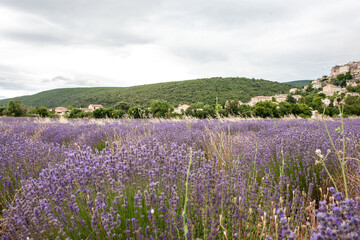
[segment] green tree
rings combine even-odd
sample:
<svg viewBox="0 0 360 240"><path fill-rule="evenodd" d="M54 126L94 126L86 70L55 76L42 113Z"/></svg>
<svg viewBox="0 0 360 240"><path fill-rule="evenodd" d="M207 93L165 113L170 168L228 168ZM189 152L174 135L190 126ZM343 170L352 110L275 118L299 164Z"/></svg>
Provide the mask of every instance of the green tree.
<svg viewBox="0 0 360 240"><path fill-rule="evenodd" d="M269 101L264 101L266 102L259 102L255 104L253 112L254 112L255 116L261 117L264 118L271 118L278 117L277 105Z"/></svg>
<svg viewBox="0 0 360 240"><path fill-rule="evenodd" d="M229 101L226 108L229 114L232 115L236 116L240 114L239 112L239 108L238 104L239 104L237 100L231 100L233 101Z"/></svg>
<svg viewBox="0 0 360 240"><path fill-rule="evenodd" d="M75 108L73 108L70 113L68 117L69 118L82 118L82 115L83 111L79 109Z"/></svg>
<svg viewBox="0 0 360 240"><path fill-rule="evenodd" d="M126 112L130 109L130 105L128 103L121 101L119 102L117 102L114 106L114 107L116 110L120 110L120 109L125 111Z"/></svg>
<svg viewBox="0 0 360 240"><path fill-rule="evenodd" d="M300 104L298 105L301 111L301 112L300 116L304 118L308 118L312 116L312 114L311 110L309 106L305 104Z"/></svg>
<svg viewBox="0 0 360 240"><path fill-rule="evenodd" d="M144 111L142 110L140 106L133 106L135 107L131 107L128 111L129 116L135 118L141 118L143 117L143 113Z"/></svg>
<svg viewBox="0 0 360 240"><path fill-rule="evenodd" d="M71 111L75 108L72 106L67 106L66 108L70 111Z"/></svg>
<svg viewBox="0 0 360 240"><path fill-rule="evenodd" d="M316 89L314 89L312 84L310 83L309 82L308 86L305 91L308 93L312 92Z"/></svg>
<svg viewBox="0 0 360 240"><path fill-rule="evenodd" d="M326 98L325 97L321 95L317 95L312 99L312 103L308 105L311 107L315 110L319 110L317 111L321 112L323 111L323 107L324 103L321 101Z"/></svg>
<svg viewBox="0 0 360 240"><path fill-rule="evenodd" d="M42 106L42 107L37 108L37 113L38 113L40 117L44 118L49 116L50 114L47 108Z"/></svg>
<svg viewBox="0 0 360 240"><path fill-rule="evenodd" d="M7 107L5 106L0 106L0 116L8 114L7 113Z"/></svg>
<svg viewBox="0 0 360 240"><path fill-rule="evenodd" d="M244 118L252 117L252 113L251 108L249 105L243 104L239 106L239 115Z"/></svg>
<svg viewBox="0 0 360 240"><path fill-rule="evenodd" d="M27 108L27 114L37 114L38 112L38 108L30 106L30 107Z"/></svg>
<svg viewBox="0 0 360 240"><path fill-rule="evenodd" d="M165 117L169 118L171 113L174 109L175 108L166 101L153 100L151 103L150 108L150 113L155 117L161 117L165 118Z"/></svg>
<svg viewBox="0 0 360 240"><path fill-rule="evenodd" d="M94 118L106 118L106 110L105 112L103 108L99 108L95 110L94 109L93 114Z"/></svg>
<svg viewBox="0 0 360 240"><path fill-rule="evenodd" d="M112 117L115 118L120 118L124 116L126 112L124 110L120 109L118 110L114 110L112 114Z"/></svg>
<svg viewBox="0 0 360 240"><path fill-rule="evenodd" d="M296 99L290 94L288 94L286 100L286 102L291 103L296 103Z"/></svg>
<svg viewBox="0 0 360 240"><path fill-rule="evenodd" d="M301 109L300 109L298 104L287 102L281 102L279 105L279 114L281 117L293 114L294 115L296 116L302 113Z"/></svg>
<svg viewBox="0 0 360 240"><path fill-rule="evenodd" d="M9 115L18 117L24 115L24 108L21 102L22 101L16 101L10 100L7 108L8 112Z"/></svg>

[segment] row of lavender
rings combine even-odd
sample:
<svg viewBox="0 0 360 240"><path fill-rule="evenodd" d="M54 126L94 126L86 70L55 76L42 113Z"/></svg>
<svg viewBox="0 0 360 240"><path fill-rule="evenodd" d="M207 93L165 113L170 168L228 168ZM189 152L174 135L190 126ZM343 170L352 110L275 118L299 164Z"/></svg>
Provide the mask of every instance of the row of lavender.
<svg viewBox="0 0 360 240"><path fill-rule="evenodd" d="M6 239L124 239L181 239L186 237L192 239L228 239L291 238L295 236L303 238L339 237L353 239L359 238L359 201L342 201L338 193L336 200L325 190L332 185L322 165L317 163L320 153L328 153L324 162L336 180L341 176L337 159L323 123L319 121L299 120L283 120L276 122L269 120L235 121L199 120L177 121L153 120L79 120L69 121L2 118L0 122L0 181L2 218L0 237ZM349 191L352 197L359 196L358 172L360 120L345 120L347 170L349 177ZM328 121L329 132L337 149L342 149L342 132L335 129L341 126L340 121ZM187 207L184 212L184 202L188 198ZM187 170L190 159L191 163L189 174ZM186 178L189 186L186 194Z"/></svg>

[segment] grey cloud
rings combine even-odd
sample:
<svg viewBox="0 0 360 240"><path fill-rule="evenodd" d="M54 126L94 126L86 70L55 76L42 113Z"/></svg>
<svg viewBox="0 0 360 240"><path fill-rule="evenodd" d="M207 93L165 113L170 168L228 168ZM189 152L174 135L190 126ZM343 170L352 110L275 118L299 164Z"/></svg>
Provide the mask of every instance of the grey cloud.
<svg viewBox="0 0 360 240"><path fill-rule="evenodd" d="M4 65L0 65L0 87L6 90L31 90L31 86L27 85L26 83L28 79L25 75L27 74L20 69L19 69L14 66Z"/></svg>
<svg viewBox="0 0 360 240"><path fill-rule="evenodd" d="M175 48L175 46L172 50L173 53L180 57L192 60L193 61L201 63L216 62L220 62L227 61L228 59L227 55L219 49L220 50L202 48L198 47L181 47Z"/></svg>
<svg viewBox="0 0 360 240"><path fill-rule="evenodd" d="M7 31L9 32L2 32L1 31L0 36L8 38L12 40L28 42L36 44L44 45L45 44L61 44L61 45L70 43L69 39L64 36L51 34L48 34L44 32L37 32L39 33L33 32L28 32L22 31L24 32Z"/></svg>
<svg viewBox="0 0 360 240"><path fill-rule="evenodd" d="M13 80L2 78L0 78L0 88L4 89L5 90L28 90L32 89L30 88L25 84L17 82L16 82Z"/></svg>
<svg viewBox="0 0 360 240"><path fill-rule="evenodd" d="M60 76L56 76L55 78L42 80L43 83L54 84L63 84L66 86L81 86L86 87L93 86L97 86L99 85L99 81L90 79L85 77L67 78L69 77Z"/></svg>
<svg viewBox="0 0 360 240"><path fill-rule="evenodd" d="M19 39L41 41L49 37L49 43L58 43L62 41L66 44L70 40L74 43L85 43L121 46L128 44L143 44L162 41L169 34L180 31L184 28L195 31L207 29L213 31L227 30L236 31L254 39L255 36L249 36L249 33L270 32L274 29L280 28L289 23L293 22L309 13L322 9L324 4L330 7L340 2L336 0L303 1L273 0L266 1L260 0L249 0L245 1L229 0L220 1L212 0L197 0L196 2L188 0L179 1L171 0L121 0L106 0L102 1L94 0L83 1L73 0L55 0L51 1L43 0L1 0L0 4L31 13L43 18L64 30L67 34L66 38L56 35L50 35L38 33L34 35L23 33L15 35ZM319 20L333 23L344 23L348 20L342 16ZM345 9L354 14L356 8ZM290 31L296 31L296 24ZM166 32L168 25L171 32ZM321 10L314 14L322 14Z"/></svg>
<svg viewBox="0 0 360 240"><path fill-rule="evenodd" d="M142 44L153 43L157 45L186 62L186 71L194 72L201 67L201 73L211 72L215 67L221 75L237 74L241 76L245 72L248 77L258 77L277 80L288 80L306 78L315 78L327 73L333 65L360 59L360 35L358 30L360 19L360 2L356 0L341 1L337 0L299 1L277 0L199 0L195 1L185 0L181 1L173 0L89 0L85 1L75 0L0 0L0 6L8 7L29 15L24 20L25 27L8 31L0 32L0 36L27 43L38 44L66 45L71 44L79 45L90 44L109 47L120 47L130 44ZM90 78L70 78L59 76L52 79L44 80L43 83L60 84L83 86L92 86L98 83ZM9 79L17 79L16 70L0 70L0 75ZM33 15L36 20L28 21Z"/></svg>
<svg viewBox="0 0 360 240"><path fill-rule="evenodd" d="M142 30L138 31L136 29L148 22L150 13L157 8L157 1L149 1L145 0L137 1L119 1L115 0L99 1L95 0L85 1L56 1L50 1L36 0L31 2L24 0L13 0L15 1L1 0L0 4L20 10L37 16L53 24L53 27L59 27L67 34L66 39L59 35L47 35L46 30L42 33L33 34L25 33L20 29L21 33L15 35L19 39L41 41L49 38L49 43L58 43L64 41L65 45L70 39L72 43L80 43L123 46L127 44L139 44L153 42L154 38L150 33ZM21 35L25 36L22 39Z"/></svg>

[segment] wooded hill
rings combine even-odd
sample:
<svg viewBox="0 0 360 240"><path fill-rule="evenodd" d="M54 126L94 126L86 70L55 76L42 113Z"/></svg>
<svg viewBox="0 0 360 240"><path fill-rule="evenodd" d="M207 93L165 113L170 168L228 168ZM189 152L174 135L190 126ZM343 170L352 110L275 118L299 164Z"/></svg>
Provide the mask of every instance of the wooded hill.
<svg viewBox="0 0 360 240"><path fill-rule="evenodd" d="M296 87L303 87L309 84L312 80L295 80L297 81L285 82L284 83L284 84L288 84L292 85Z"/></svg>
<svg viewBox="0 0 360 240"><path fill-rule="evenodd" d="M67 88L45 91L32 95L13 98L11 100L19 100L27 107L31 106L35 107L44 106L50 108L61 106L86 107L90 104L101 104L105 107L112 106L120 101L127 102L131 106L139 105L142 106L149 106L152 100L165 100L175 106L179 104L189 104L198 102L202 102L206 104L215 104L217 97L219 103L228 100L239 100L243 102L248 102L251 97L262 95L267 96L283 93L288 93L289 89L293 87L292 85L269 81L244 78L220 78L211 78L152 84L129 87L105 87L83 88ZM9 99L0 100L0 105L7 105Z"/></svg>

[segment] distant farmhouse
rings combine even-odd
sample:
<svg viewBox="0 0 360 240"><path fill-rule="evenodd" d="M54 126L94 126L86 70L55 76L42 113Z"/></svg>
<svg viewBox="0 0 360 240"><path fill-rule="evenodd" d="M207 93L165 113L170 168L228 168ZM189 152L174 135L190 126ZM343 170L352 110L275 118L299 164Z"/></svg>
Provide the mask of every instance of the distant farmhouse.
<svg viewBox="0 0 360 240"><path fill-rule="evenodd" d="M103 106L99 104L90 104L88 107L89 110L90 108L91 112L97 109L102 108L103 108Z"/></svg>
<svg viewBox="0 0 360 240"><path fill-rule="evenodd" d="M89 108L78 108L81 110L85 112L92 112L97 109L102 108L103 108L103 106L99 104L91 104L87 107ZM70 111L70 110L64 107L57 107L54 109L54 113L60 115L64 115L68 112Z"/></svg>
<svg viewBox="0 0 360 240"><path fill-rule="evenodd" d="M57 107L54 109L54 113L60 115L65 115L67 111L69 111L67 108L63 107Z"/></svg>

